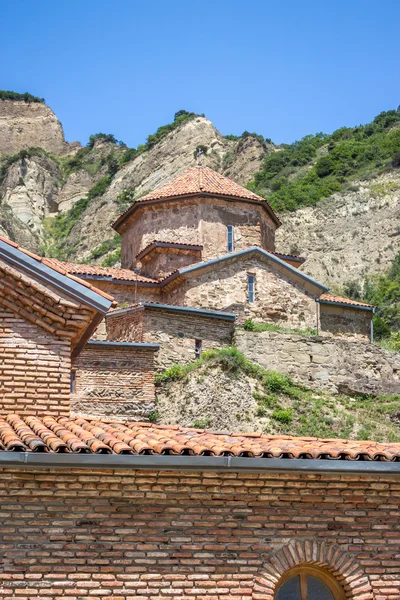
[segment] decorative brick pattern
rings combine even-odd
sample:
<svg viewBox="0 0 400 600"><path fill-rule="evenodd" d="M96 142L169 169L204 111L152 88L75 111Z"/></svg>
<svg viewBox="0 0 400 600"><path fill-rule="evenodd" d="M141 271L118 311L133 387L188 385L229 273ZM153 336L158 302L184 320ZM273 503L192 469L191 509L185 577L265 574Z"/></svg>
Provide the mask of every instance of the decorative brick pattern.
<svg viewBox="0 0 400 600"><path fill-rule="evenodd" d="M400 585L399 555L400 551L400 481L391 477L339 476L318 474L258 474L136 471L128 470L116 471L50 470L46 471L4 470L0 473L0 541L2 549L0 595L2 600L55 598L107 600L162 600L167 598L221 600L231 598L246 600L272 600L276 581L284 570L294 565L311 563L327 567L344 587L348 600L398 600Z"/></svg>
<svg viewBox="0 0 400 600"><path fill-rule="evenodd" d="M28 415L47 414L56 416L69 414L70 360L71 349L69 340L60 338L48 332L8 310L0 308L0 414L4 415L16 410L20 413Z"/></svg>
<svg viewBox="0 0 400 600"><path fill-rule="evenodd" d="M122 417L136 420L145 421L150 411L154 409L154 350L127 347L93 346L88 345L81 353L74 365L75 370L75 388L71 398L71 412L88 415L95 417Z"/></svg>

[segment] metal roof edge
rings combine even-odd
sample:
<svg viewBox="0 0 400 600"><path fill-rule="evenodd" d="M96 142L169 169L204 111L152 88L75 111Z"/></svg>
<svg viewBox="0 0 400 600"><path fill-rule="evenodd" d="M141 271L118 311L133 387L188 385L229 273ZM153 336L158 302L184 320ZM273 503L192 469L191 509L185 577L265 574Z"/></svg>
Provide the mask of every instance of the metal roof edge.
<svg viewBox="0 0 400 600"><path fill-rule="evenodd" d="M249 254L258 253L283 267L295 275L307 281L316 287L326 292L330 289L326 286L318 282L301 271L269 252L257 246L254 246L240 251L227 254L217 258L195 264L178 270L179 275L183 275L199 269L218 264L226 260L243 256Z"/></svg>
<svg viewBox="0 0 400 600"><path fill-rule="evenodd" d="M400 462L374 461L359 461L315 459L257 458L194 456L148 455L83 454L65 453L67 454L0 451L0 468L58 468L111 469L158 470L232 472L259 472L299 474L317 473L374 476L400 476Z"/></svg>
<svg viewBox="0 0 400 600"><path fill-rule="evenodd" d="M116 314L120 314L141 308L147 308L157 310L164 310L181 314L196 315L196 316L234 321L236 320L236 314L220 311L190 307L145 302L141 302L133 306L114 310L108 313L106 317L111 317Z"/></svg>
<svg viewBox="0 0 400 600"><path fill-rule="evenodd" d="M145 349L143 350L150 349L148 350L158 351L161 345L157 343L137 342L114 341L102 340L89 340L86 345L88 347L111 347Z"/></svg>
<svg viewBox="0 0 400 600"><path fill-rule="evenodd" d="M23 270L29 274L37 277L47 284L52 285L80 302L82 302L103 313L107 312L111 306L113 301L106 298L91 289L48 266L31 257L20 250L0 240L0 257L15 268Z"/></svg>

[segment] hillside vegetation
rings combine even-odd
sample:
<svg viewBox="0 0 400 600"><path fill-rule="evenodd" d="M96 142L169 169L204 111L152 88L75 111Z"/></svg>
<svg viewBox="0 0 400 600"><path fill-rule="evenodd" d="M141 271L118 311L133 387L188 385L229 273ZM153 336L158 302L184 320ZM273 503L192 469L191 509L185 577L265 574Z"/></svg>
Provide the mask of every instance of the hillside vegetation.
<svg viewBox="0 0 400 600"><path fill-rule="evenodd" d="M313 206L333 193L344 189L355 180L372 178L391 169L400 169L400 108L381 113L369 124L351 128L343 127L329 135L322 133L307 136L295 143L282 146L280 151L265 156L261 170L255 174L253 181L249 184L249 188L266 197L277 211L294 210L301 206Z"/></svg>
<svg viewBox="0 0 400 600"><path fill-rule="evenodd" d="M201 359L185 365L175 365L156 376L157 410L150 416L154 422L218 430L238 431L328 438L369 439L392 442L400 440L400 395L376 398L339 396L313 390L294 382L291 378L273 371L268 371L250 361L233 346L204 352Z"/></svg>

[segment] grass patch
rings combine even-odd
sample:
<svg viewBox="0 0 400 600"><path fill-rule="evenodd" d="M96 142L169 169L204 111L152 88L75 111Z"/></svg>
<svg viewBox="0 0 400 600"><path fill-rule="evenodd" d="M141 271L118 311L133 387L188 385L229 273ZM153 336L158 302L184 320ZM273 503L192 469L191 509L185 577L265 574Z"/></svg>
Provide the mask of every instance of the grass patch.
<svg viewBox="0 0 400 600"><path fill-rule="evenodd" d="M156 387L170 385L174 382L185 381L192 372L200 371L194 375L204 383L211 369L219 368L234 378L239 378L246 375L252 379L255 388L252 394L257 406L235 416L240 421L254 421L258 430L263 430L267 433L322 438L373 439L379 441L400 442L400 395L372 397L367 396L352 398L342 395L333 395L327 392L314 390L298 383L288 376L274 371L269 371L250 361L235 347L224 347L205 351L201 358L188 364L177 364L156 375ZM213 415L199 415L195 427L206 428L211 424L203 425L204 420L213 422Z"/></svg>
<svg viewBox="0 0 400 600"><path fill-rule="evenodd" d="M281 333L288 334L292 334L301 335L309 337L316 336L317 334L317 330L313 328L306 328L302 329L298 328L286 328L276 324L264 322L265 323L256 323L250 318L245 321L243 326L245 330L250 331L259 332L268 331Z"/></svg>

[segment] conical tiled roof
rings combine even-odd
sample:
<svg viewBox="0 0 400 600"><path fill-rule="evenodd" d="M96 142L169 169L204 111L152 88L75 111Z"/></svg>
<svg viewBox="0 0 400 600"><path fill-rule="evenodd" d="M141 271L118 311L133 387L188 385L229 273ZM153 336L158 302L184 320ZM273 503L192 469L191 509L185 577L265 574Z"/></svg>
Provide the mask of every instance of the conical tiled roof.
<svg viewBox="0 0 400 600"><path fill-rule="evenodd" d="M196 166L188 169L169 183L142 197L139 201L143 201L191 194L202 193L231 196L264 202L263 198L213 170L204 166Z"/></svg>
<svg viewBox="0 0 400 600"><path fill-rule="evenodd" d="M230 179L213 170L208 167L198 165L188 169L176 177L169 183L149 193L135 201L134 205L148 201L166 199L177 197L182 197L191 195L202 194L235 198L249 200L261 203L268 208L271 215L279 226L280 221L267 201L260 196L236 183ZM113 227L118 230L118 226L124 221L126 216L131 212L132 206L118 218Z"/></svg>

